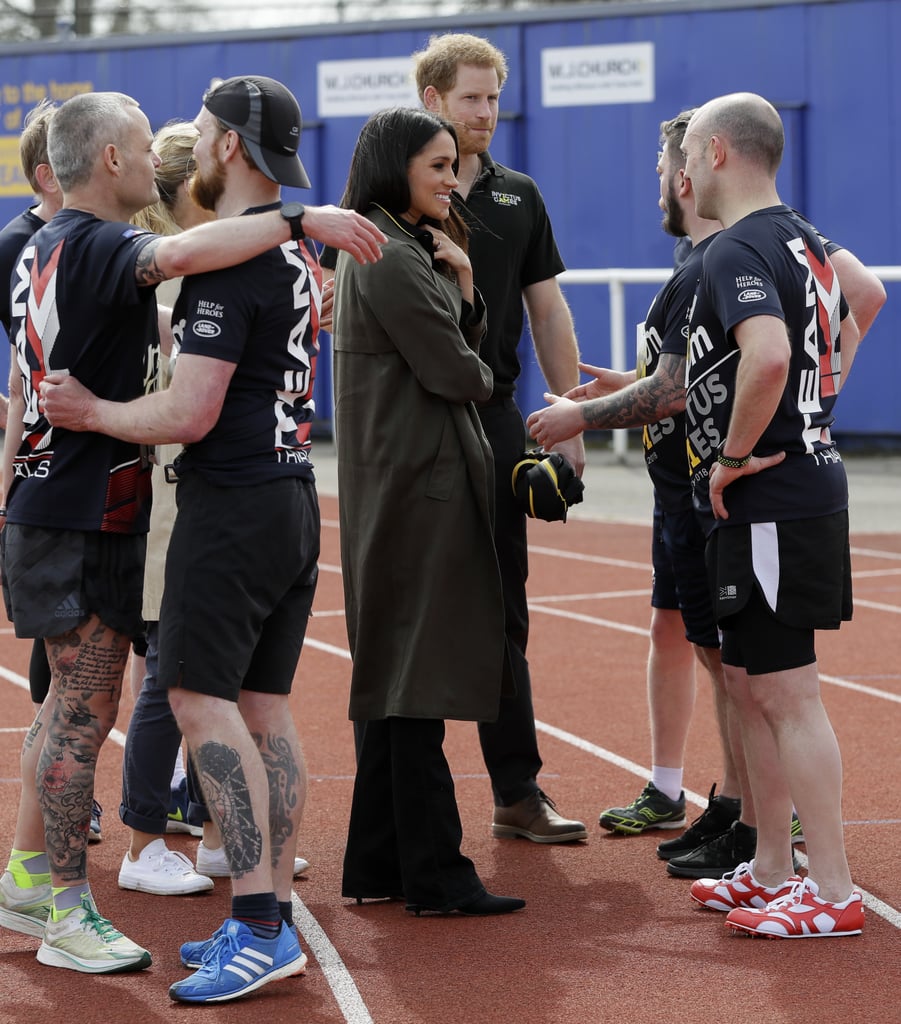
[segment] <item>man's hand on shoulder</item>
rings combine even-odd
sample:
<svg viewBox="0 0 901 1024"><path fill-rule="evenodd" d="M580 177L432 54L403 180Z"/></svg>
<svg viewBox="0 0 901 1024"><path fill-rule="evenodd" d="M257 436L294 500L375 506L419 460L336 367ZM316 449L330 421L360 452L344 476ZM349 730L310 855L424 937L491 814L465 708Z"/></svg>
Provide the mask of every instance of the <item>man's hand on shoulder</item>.
<svg viewBox="0 0 901 1024"><path fill-rule="evenodd" d="M303 230L306 236L326 245L345 250L360 264L375 263L382 257L381 246L387 242L387 238L374 224L358 213L334 206L311 207L306 206L303 219Z"/></svg>

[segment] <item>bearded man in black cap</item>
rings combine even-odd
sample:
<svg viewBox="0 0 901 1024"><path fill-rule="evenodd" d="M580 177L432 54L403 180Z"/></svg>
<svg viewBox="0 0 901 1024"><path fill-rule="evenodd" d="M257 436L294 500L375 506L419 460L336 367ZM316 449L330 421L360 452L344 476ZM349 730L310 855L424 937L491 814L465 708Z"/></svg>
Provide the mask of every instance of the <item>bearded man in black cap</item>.
<svg viewBox="0 0 901 1024"><path fill-rule="evenodd" d="M280 184L310 187L297 153L302 120L296 99L284 86L266 77L242 76L213 84L196 119L194 201L217 213L219 226L280 212L292 237L236 266L186 278L172 315L175 368L169 388L126 403L101 401L70 377L50 376L41 387L46 414L51 423L140 443L187 442L170 473L178 479L178 512L169 545L160 622L159 685L168 688L171 707L194 759L211 814L219 826L232 877L232 913L211 938L182 945L182 962L196 972L171 986L170 997L185 1002L220 1002L243 996L271 981L302 973L306 962L291 915L291 889L296 841L306 793L305 768L288 701L316 585L319 548L319 512L310 453L310 428L314 413L312 397L321 295L321 274L315 252L303 242L305 231L322 213L280 201Z"/></svg>

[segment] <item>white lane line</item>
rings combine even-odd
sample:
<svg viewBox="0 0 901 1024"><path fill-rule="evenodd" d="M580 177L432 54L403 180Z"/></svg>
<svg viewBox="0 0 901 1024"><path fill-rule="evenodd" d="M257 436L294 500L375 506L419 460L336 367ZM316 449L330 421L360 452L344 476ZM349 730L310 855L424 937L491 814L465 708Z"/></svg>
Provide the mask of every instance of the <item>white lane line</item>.
<svg viewBox="0 0 901 1024"><path fill-rule="evenodd" d="M373 1020L351 975L336 949L322 928L296 892L292 890L292 905L295 922L320 966L347 1024L373 1024Z"/></svg>
<svg viewBox="0 0 901 1024"><path fill-rule="evenodd" d="M563 603L588 600L614 600L632 597L649 597L653 594L651 588L643 588L641 589L597 592L578 594L543 595L532 599L537 604L544 604Z"/></svg>
<svg viewBox="0 0 901 1024"><path fill-rule="evenodd" d="M871 557L892 560L901 560L901 552L883 550L879 549L864 548L852 545L850 549L851 554L866 557Z"/></svg>
<svg viewBox="0 0 901 1024"><path fill-rule="evenodd" d="M529 612L538 612L548 615L612 629L647 638L650 634L648 629L610 620L582 614L528 602Z"/></svg>
<svg viewBox="0 0 901 1024"><path fill-rule="evenodd" d="M647 562L642 562L612 558L530 544L528 550L530 554L539 554L555 558L573 560L594 564L633 569L646 573L650 573L653 567Z"/></svg>
<svg viewBox="0 0 901 1024"><path fill-rule="evenodd" d="M850 690L892 702L901 704L901 695L878 689L826 674L820 673L820 680L834 686Z"/></svg>
<svg viewBox="0 0 901 1024"><path fill-rule="evenodd" d="M901 606L887 604L861 599L856 596L853 599L855 608L860 607L864 607L872 610L883 611L895 614L901 614Z"/></svg>

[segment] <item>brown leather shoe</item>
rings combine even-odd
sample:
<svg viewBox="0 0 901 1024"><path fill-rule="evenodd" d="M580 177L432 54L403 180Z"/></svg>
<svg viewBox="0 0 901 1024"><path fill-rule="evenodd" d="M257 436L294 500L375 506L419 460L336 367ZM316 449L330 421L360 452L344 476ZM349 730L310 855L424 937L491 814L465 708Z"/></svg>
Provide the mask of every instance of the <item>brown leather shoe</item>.
<svg viewBox="0 0 901 1024"><path fill-rule="evenodd" d="M538 789L524 799L508 807L495 807L492 832L496 838L522 837L537 843L561 843L588 839L586 826L580 821L564 819L557 811L553 801Z"/></svg>

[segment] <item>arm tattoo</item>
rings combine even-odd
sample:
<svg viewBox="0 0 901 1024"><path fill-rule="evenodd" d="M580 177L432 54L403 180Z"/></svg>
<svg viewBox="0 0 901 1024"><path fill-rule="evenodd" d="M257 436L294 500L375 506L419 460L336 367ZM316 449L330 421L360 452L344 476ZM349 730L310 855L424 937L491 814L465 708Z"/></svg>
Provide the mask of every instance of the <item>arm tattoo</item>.
<svg viewBox="0 0 901 1024"><path fill-rule="evenodd" d="M248 785L239 754L235 749L216 742L206 742L195 753L195 765L200 776L202 788L214 817L220 827L223 843L233 877L238 878L260 865L263 843L261 833L255 822Z"/></svg>
<svg viewBox="0 0 901 1024"><path fill-rule="evenodd" d="M156 252L162 239L157 238L144 246L138 255L135 267L136 280L140 286L150 286L158 284L169 276L161 270L156 261Z"/></svg>
<svg viewBox="0 0 901 1024"><path fill-rule="evenodd" d="M685 407L685 385L684 381L686 356L663 353L655 371L650 377L641 378L612 395L582 403L582 415L588 428L611 429L642 426L655 423L666 417L683 412Z"/></svg>

